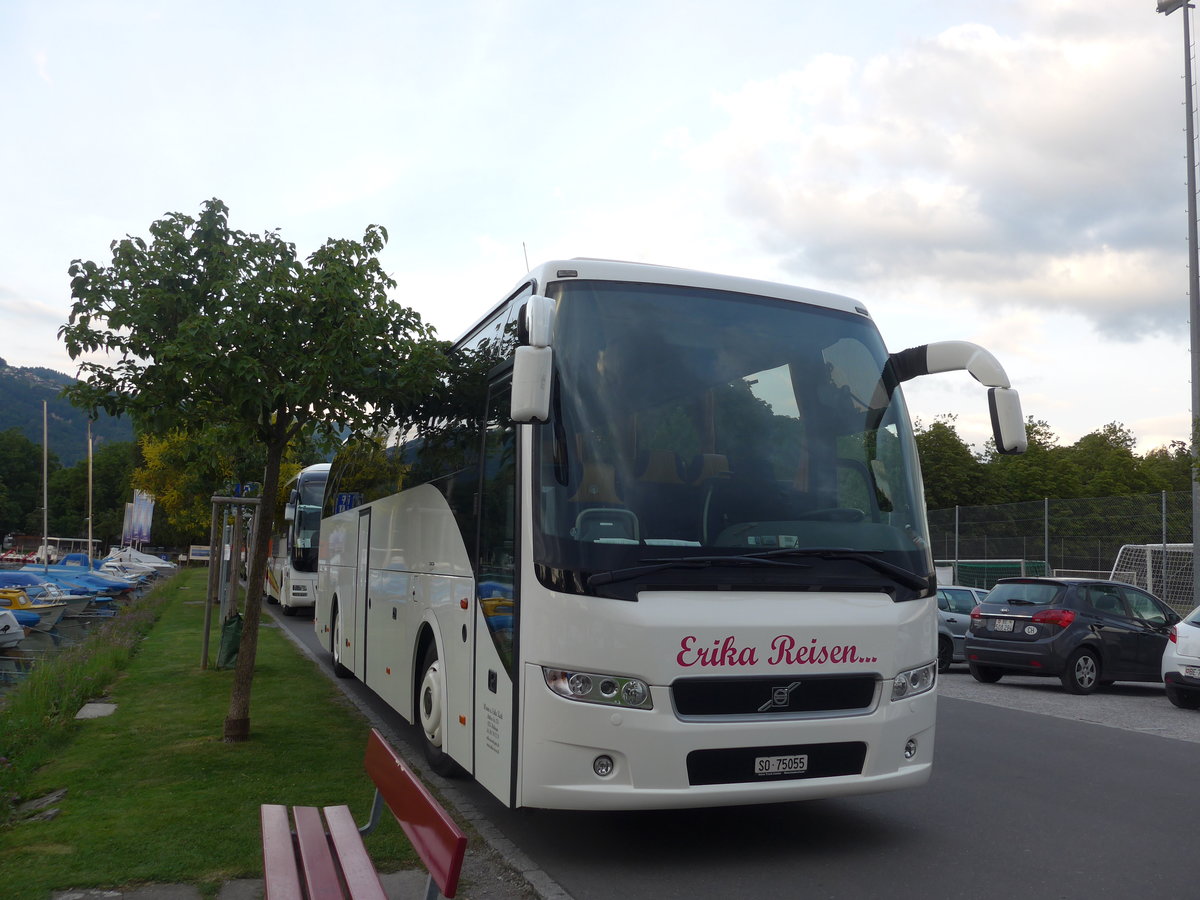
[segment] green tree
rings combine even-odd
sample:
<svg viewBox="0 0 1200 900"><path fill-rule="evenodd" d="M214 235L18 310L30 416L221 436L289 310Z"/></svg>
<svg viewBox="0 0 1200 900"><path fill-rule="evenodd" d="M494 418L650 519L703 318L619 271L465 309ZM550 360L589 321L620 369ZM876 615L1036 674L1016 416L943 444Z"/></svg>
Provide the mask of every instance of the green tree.
<svg viewBox="0 0 1200 900"><path fill-rule="evenodd" d="M216 199L204 203L198 218L172 212L150 225L150 242L136 236L113 242L111 266L75 259L70 268L73 305L68 323L59 330L73 359L81 359L81 381L67 390L72 402L87 409L130 414L146 433L164 434L174 428L187 433L227 425L229 440L263 451L262 497L275 497L285 450L294 440L312 434L379 427L399 416L434 389L442 353L415 312L391 301L386 293L396 285L377 260L387 238L382 226L368 226L362 240L330 239L304 261L274 230L255 235L231 229L225 204ZM249 735L251 690L273 505L265 503L250 557L245 619L224 734L225 741L242 741ZM92 362L89 355L99 350L116 362Z"/></svg>
<svg viewBox="0 0 1200 900"><path fill-rule="evenodd" d="M1041 499L1049 497L1062 498L1079 496L1078 475L1063 454L1056 435L1044 420L1036 420L1031 416L1026 419L1027 450L1024 454L1008 455L996 453L993 441L989 440L984 455L986 464L985 495L987 503L999 504Z"/></svg>
<svg viewBox="0 0 1200 900"><path fill-rule="evenodd" d="M927 507L935 509L983 503L984 475L982 462L959 435L954 424L956 417L952 415L941 415L927 428L918 420L915 424L915 434L925 491Z"/></svg>
<svg viewBox="0 0 1200 900"><path fill-rule="evenodd" d="M41 534L42 528L43 447L33 442L17 429L13 428L0 433L0 480L6 488L7 503L0 507L0 530L3 534L16 533ZM57 455L52 452L47 457L47 467L51 477L60 467Z"/></svg>
<svg viewBox="0 0 1200 900"><path fill-rule="evenodd" d="M1133 454L1137 438L1123 425L1113 421L1097 431L1085 435L1064 452L1073 464L1079 480L1077 496L1101 497L1145 493L1152 489L1149 481L1140 469L1140 459Z"/></svg>
<svg viewBox="0 0 1200 900"><path fill-rule="evenodd" d="M1189 447L1185 442L1177 440L1149 451L1143 458L1141 468L1152 490L1175 492L1191 492L1193 462Z"/></svg>
<svg viewBox="0 0 1200 900"><path fill-rule="evenodd" d="M161 434L144 434L138 439L143 463L133 472L132 487L155 496L155 512L160 530L171 536L172 542L181 545L208 544L211 525L212 496L226 493L226 485L231 482L242 483L260 478L266 460L262 453L247 452L227 434L228 428L211 428L201 431L187 432L177 429Z"/></svg>

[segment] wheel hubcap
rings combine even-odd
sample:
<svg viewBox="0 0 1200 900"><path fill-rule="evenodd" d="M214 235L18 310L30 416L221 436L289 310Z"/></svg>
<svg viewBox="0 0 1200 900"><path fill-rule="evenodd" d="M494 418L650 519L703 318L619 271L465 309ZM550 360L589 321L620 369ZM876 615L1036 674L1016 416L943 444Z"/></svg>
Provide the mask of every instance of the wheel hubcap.
<svg viewBox="0 0 1200 900"><path fill-rule="evenodd" d="M442 692L440 662L435 660L426 671L421 686L419 708L421 725L426 737L433 746L440 748L442 744L441 738L443 713L442 706Z"/></svg>
<svg viewBox="0 0 1200 900"><path fill-rule="evenodd" d="M1083 656L1076 662L1075 672L1077 680L1083 687L1091 687L1096 681L1097 673L1095 661L1089 656Z"/></svg>

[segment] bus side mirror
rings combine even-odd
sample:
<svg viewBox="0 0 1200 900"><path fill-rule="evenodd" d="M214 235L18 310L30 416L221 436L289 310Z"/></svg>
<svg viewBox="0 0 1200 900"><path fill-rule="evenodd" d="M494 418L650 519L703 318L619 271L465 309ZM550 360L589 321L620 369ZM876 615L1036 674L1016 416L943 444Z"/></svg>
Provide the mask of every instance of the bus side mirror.
<svg viewBox="0 0 1200 900"><path fill-rule="evenodd" d="M548 347L521 346L516 349L513 369L511 395L511 417L517 423L529 423L535 421L547 421L549 416L552 368L552 350Z"/></svg>
<svg viewBox="0 0 1200 900"><path fill-rule="evenodd" d="M989 409L997 451L1002 454L1024 453L1027 448L1027 437L1018 393L1009 386L1009 380L1002 366L990 352L975 344L963 341L941 341L890 354L889 364L897 383L930 374L961 370L967 371L979 382L989 388Z"/></svg>
<svg viewBox="0 0 1200 900"><path fill-rule="evenodd" d="M1025 452L1027 448L1027 435L1018 393L1015 389L997 387L989 389L989 406L994 438L997 450L1000 454L1017 454Z"/></svg>
<svg viewBox="0 0 1200 900"><path fill-rule="evenodd" d="M553 367L553 352L550 346L555 310L553 301L544 296L532 295L521 309L518 325L518 335L521 345L516 349L513 366L511 398L511 417L516 422L548 421Z"/></svg>
<svg viewBox="0 0 1200 900"><path fill-rule="evenodd" d="M287 503L284 509L284 520L288 522L294 521L296 513L299 496L298 492L293 490L290 495Z"/></svg>

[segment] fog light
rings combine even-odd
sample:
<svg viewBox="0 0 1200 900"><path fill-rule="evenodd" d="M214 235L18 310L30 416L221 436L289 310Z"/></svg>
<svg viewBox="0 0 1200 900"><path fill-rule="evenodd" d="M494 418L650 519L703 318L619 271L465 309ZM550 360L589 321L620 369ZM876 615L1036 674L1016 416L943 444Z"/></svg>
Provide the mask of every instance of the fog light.
<svg viewBox="0 0 1200 900"><path fill-rule="evenodd" d="M909 760L913 759L917 752L917 742L915 738L910 738L906 743L904 750L904 757Z"/></svg>
<svg viewBox="0 0 1200 900"><path fill-rule="evenodd" d="M645 705L649 698L649 690L647 685L638 679L634 679L627 682L622 689L622 698L626 705L637 707Z"/></svg>
<svg viewBox="0 0 1200 900"><path fill-rule="evenodd" d="M606 777L612 774L614 767L613 759L607 755L600 755L593 760L593 769L595 774L600 777Z"/></svg>

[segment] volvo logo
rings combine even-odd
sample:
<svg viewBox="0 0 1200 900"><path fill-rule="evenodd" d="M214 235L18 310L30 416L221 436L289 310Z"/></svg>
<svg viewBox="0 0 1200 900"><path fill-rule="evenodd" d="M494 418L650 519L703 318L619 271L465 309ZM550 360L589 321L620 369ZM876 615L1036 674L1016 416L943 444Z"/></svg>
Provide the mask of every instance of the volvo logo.
<svg viewBox="0 0 1200 900"><path fill-rule="evenodd" d="M767 712L773 709L788 708L792 692L800 686L803 682L797 681L786 686L776 687L771 689L771 698L758 709L759 712Z"/></svg>

